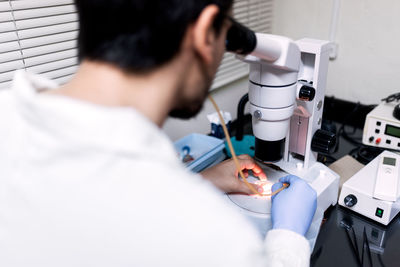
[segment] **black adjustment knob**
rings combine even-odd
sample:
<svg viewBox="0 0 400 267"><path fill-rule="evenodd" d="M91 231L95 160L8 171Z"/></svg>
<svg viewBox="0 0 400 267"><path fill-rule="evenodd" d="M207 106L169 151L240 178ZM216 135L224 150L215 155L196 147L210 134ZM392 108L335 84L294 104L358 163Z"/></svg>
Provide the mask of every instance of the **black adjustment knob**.
<svg viewBox="0 0 400 267"><path fill-rule="evenodd" d="M316 131L314 135L311 143L311 147L312 151L325 154L329 154L333 153L336 147L337 141L336 134L325 130L320 129Z"/></svg>
<svg viewBox="0 0 400 267"><path fill-rule="evenodd" d="M314 88L310 86L304 85L300 88L299 93L299 99L305 101L312 101L314 98L316 93Z"/></svg>
<svg viewBox="0 0 400 267"><path fill-rule="evenodd" d="M355 195L351 194L349 195L347 195L344 199L344 204L348 207L352 207L357 204L357 197Z"/></svg>
<svg viewBox="0 0 400 267"><path fill-rule="evenodd" d="M393 112L393 116L398 120L400 120L400 104L397 104L394 109Z"/></svg>

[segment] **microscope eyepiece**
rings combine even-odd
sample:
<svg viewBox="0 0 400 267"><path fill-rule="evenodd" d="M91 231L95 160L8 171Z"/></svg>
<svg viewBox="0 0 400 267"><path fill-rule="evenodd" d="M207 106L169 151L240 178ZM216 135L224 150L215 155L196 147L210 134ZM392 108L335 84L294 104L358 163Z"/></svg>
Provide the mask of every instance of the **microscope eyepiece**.
<svg viewBox="0 0 400 267"><path fill-rule="evenodd" d="M237 54L246 55L250 53L255 49L257 42L256 36L254 32L245 26L241 24L232 18L228 17L232 24L227 33L226 42L226 50Z"/></svg>

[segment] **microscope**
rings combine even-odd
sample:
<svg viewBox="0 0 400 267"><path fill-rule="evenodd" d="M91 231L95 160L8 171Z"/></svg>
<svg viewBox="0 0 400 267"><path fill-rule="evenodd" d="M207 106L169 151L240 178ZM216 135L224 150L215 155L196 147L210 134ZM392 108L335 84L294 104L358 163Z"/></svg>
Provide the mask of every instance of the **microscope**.
<svg viewBox="0 0 400 267"><path fill-rule="evenodd" d="M330 42L312 39L302 39L295 42L285 37L267 34L255 33L232 19L232 27L228 30L226 45L227 50L236 53L239 59L249 64L249 100L253 131L255 138L255 159L261 163L270 183L261 185L266 193L270 192L272 184L278 181L281 177L291 174L298 176L306 181L316 190L318 198L318 204L316 213L309 231L306 236L313 248L320 226L324 211L337 203L339 184L339 175L334 172L317 160L317 153L329 153L335 148L336 140L335 135L321 129L322 115L330 48ZM227 198L256 225L260 232L264 236L271 227L270 216L271 198L257 195L228 194ZM259 182L256 178L249 176L249 182L255 183Z"/></svg>

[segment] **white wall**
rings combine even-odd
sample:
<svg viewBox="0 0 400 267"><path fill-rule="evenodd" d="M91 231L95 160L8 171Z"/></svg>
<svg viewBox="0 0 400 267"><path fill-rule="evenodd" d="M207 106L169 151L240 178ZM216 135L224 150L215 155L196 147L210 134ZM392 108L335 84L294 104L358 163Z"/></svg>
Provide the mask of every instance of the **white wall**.
<svg viewBox="0 0 400 267"><path fill-rule="evenodd" d="M215 112L214 108L211 103L207 100L202 111L194 119L186 120L173 119L171 118L167 120L163 128L169 137L174 141L190 133L199 133L208 134L211 130L211 126L206 116L211 113ZM248 90L248 78L244 78L227 86L212 91L212 95L221 110L230 112L233 118L236 119L237 105L240 99Z"/></svg>
<svg viewBox="0 0 400 267"><path fill-rule="evenodd" d="M400 72L400 0L340 0L341 5L336 39L339 45L338 56L336 60L330 62L327 89L327 95L355 102L359 101L364 104L371 104L378 103L381 98L396 92L400 92L400 86L398 79ZM329 31L332 9L334 0L274 0L273 33L288 36L294 39L306 37L321 39L329 39Z"/></svg>
<svg viewBox="0 0 400 267"><path fill-rule="evenodd" d="M359 101L364 104L374 104L379 102L381 98L396 92L400 92L400 84L397 80L400 74L400 0L341 0L341 5L336 40L339 45L338 56L336 60L330 62L326 95L355 102ZM288 36L296 40L305 37L329 40L329 32L333 0L274 0L273 33ZM193 132L204 133L210 133L210 125L206 117L207 114L214 112L212 105L207 101L203 110L196 118L188 121L169 119L163 128L173 141ZM236 109L239 98L247 92L247 78L241 80L213 92L217 102L223 110L228 111L236 118Z"/></svg>

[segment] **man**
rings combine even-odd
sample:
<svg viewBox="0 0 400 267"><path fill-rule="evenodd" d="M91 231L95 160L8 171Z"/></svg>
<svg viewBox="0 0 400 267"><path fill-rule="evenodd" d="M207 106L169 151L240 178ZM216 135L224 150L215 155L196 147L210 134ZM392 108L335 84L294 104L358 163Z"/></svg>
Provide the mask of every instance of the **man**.
<svg viewBox="0 0 400 267"><path fill-rule="evenodd" d="M315 210L316 200L315 192L303 181L295 177L287 177L280 181L290 183L290 187L272 198L273 228L263 241L250 224L230 206L224 202L220 192L212 184L227 192L249 192L238 178L232 161L227 161L202 173L203 177L187 172L177 158L170 142L160 129L168 115L185 118L193 116L200 110L223 54L226 31L230 26L231 0L114 0L76 0L80 21L79 50L81 65L75 77L67 84L61 87L41 77L20 71L16 73L12 89L0 93L1 170L0 185L0 266L307 266L310 253L307 240L303 237L309 226ZM266 176L250 157L241 156L242 168L252 171L262 178ZM275 191L282 183L274 185Z"/></svg>

